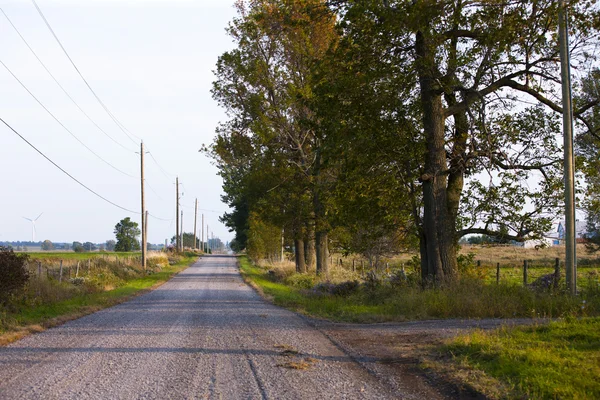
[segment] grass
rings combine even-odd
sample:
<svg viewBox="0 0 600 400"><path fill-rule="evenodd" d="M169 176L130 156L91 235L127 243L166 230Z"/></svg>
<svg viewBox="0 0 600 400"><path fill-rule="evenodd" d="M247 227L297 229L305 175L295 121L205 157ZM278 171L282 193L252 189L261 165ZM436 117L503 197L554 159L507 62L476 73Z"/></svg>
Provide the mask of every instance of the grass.
<svg viewBox="0 0 600 400"><path fill-rule="evenodd" d="M83 260L99 258L117 258L140 257L142 253L138 252L83 252L79 253L73 252L23 252L30 256L31 260L41 260L39 261L48 260Z"/></svg>
<svg viewBox="0 0 600 400"><path fill-rule="evenodd" d="M449 343L442 346L438 351L454 365L453 374L460 376L475 376L469 383L492 398L574 399L585 399L600 398L600 317L579 319L571 318L539 326L511 328L505 328L491 332L478 331L455 338Z"/></svg>
<svg viewBox="0 0 600 400"><path fill-rule="evenodd" d="M85 278L90 280L84 285L79 285L68 282L59 283L55 280L33 280L22 295L7 307L0 307L0 345L4 345L20 338L30 333L39 331L125 301L132 297L163 283L192 263L197 257L192 254L187 254L171 265L167 264L156 268L152 274L135 273L119 277L110 273L112 268L106 267L92 271L92 276ZM116 271L126 273L129 269L122 268L120 263ZM106 281L111 282L106 290ZM92 289L86 285L93 285Z"/></svg>
<svg viewBox="0 0 600 400"><path fill-rule="evenodd" d="M577 298L558 292L536 292L518 285L506 284L487 284L482 280L473 278L464 279L452 286L439 289L421 289L417 283L394 285L384 282L370 287L364 284L339 295L309 289L320 280L313 275L292 273L288 267L273 267L265 268L253 264L245 257L240 257L240 268L244 277L276 304L306 314L338 321L357 322L378 322L423 319L468 318L498 318L531 317L553 318L571 315L579 316L600 315L600 290L597 285L585 291ZM339 272L331 275L353 276Z"/></svg>

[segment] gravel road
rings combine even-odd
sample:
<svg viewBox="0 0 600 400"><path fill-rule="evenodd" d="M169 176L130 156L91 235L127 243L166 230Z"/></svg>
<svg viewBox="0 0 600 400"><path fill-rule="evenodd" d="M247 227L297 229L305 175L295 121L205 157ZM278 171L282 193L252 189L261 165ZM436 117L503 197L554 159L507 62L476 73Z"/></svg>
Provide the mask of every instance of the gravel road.
<svg viewBox="0 0 600 400"><path fill-rule="evenodd" d="M220 399L371 399L402 398L402 394L393 391L344 352L326 335L303 317L265 302L241 280L234 257L214 256L205 257L154 291L130 301L26 338L6 347L0 348L0 399L164 399L197 398Z"/></svg>

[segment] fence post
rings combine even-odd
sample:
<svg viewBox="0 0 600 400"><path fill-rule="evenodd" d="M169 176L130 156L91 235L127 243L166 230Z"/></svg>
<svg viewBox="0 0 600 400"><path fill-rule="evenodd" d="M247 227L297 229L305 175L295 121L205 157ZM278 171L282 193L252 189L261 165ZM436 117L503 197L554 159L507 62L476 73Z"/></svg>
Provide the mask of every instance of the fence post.
<svg viewBox="0 0 600 400"><path fill-rule="evenodd" d="M497 263L496 274L496 283L499 284L500 280L500 263Z"/></svg>
<svg viewBox="0 0 600 400"><path fill-rule="evenodd" d="M355 259L353 259L352 262L352 271L355 272Z"/></svg>
<svg viewBox="0 0 600 400"><path fill-rule="evenodd" d="M553 279L553 286L555 289L558 288L559 283L560 279L560 260L561 259L557 258L555 260L555 269Z"/></svg>
<svg viewBox="0 0 600 400"><path fill-rule="evenodd" d="M524 286L527 286L528 282L528 260L524 260L523 269L523 282Z"/></svg>
<svg viewBox="0 0 600 400"><path fill-rule="evenodd" d="M42 270L41 261L38 261L38 276L41 280Z"/></svg>
<svg viewBox="0 0 600 400"><path fill-rule="evenodd" d="M481 266L481 260L478 260L477 263L477 267L480 268Z"/></svg>
<svg viewBox="0 0 600 400"><path fill-rule="evenodd" d="M63 260L60 260L60 264L59 277L59 283L63 282L62 281L63 269Z"/></svg>
<svg viewBox="0 0 600 400"><path fill-rule="evenodd" d="M91 261L88 257L88 273L89 275L91 265Z"/></svg>
<svg viewBox="0 0 600 400"><path fill-rule="evenodd" d="M76 273L75 277L78 277L80 264L80 261L77 261Z"/></svg>

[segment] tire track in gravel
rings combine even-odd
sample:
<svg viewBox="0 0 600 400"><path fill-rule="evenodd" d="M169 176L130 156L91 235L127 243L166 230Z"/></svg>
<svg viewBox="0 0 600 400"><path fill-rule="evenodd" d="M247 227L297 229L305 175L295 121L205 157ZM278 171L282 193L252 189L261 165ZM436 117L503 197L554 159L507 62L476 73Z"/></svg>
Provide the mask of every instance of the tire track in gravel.
<svg viewBox="0 0 600 400"><path fill-rule="evenodd" d="M138 399L194 399L380 399L405 397L377 379L351 357L337 344L303 317L263 301L258 294L241 280L234 256L205 257L155 290L130 301L31 336L0 349L0 399ZM287 367L290 362L311 360L298 369Z"/></svg>

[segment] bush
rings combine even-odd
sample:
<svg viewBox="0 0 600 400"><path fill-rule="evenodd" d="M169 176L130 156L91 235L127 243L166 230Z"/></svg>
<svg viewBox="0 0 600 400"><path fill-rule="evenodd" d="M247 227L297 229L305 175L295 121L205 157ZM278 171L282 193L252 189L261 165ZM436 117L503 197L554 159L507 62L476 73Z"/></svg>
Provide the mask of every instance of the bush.
<svg viewBox="0 0 600 400"><path fill-rule="evenodd" d="M29 256L26 254L15 254L12 249L5 247L0 247L0 303L6 303L11 296L17 291L23 289L29 279L29 273L26 267Z"/></svg>
<svg viewBox="0 0 600 400"><path fill-rule="evenodd" d="M285 284L298 288L304 289L308 289L312 288L315 284L315 276L307 274L295 274L285 279Z"/></svg>
<svg viewBox="0 0 600 400"><path fill-rule="evenodd" d="M322 282L314 286L313 290L316 292L330 294L335 296L339 296L343 297L348 296L354 293L358 290L360 286L359 282L355 280L356 281L350 281L342 282L338 284L327 282Z"/></svg>

